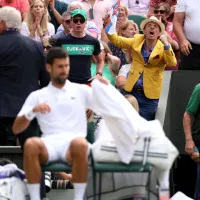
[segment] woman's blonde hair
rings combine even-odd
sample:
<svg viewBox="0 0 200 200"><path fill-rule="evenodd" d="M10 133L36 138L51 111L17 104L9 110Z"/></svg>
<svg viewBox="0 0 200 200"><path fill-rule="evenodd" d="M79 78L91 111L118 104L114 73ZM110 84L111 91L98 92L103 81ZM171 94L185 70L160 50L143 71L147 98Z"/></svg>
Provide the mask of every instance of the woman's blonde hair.
<svg viewBox="0 0 200 200"><path fill-rule="evenodd" d="M137 34L138 32L138 27L136 23L135 23L131 20L127 20L124 22L123 23L120 27L118 33L118 35L123 36L122 32L126 30L127 29L129 25L133 25L135 27L136 31Z"/></svg>
<svg viewBox="0 0 200 200"><path fill-rule="evenodd" d="M139 107L137 99L133 96L131 95L125 95L125 97L129 102L135 109L139 114Z"/></svg>
<svg viewBox="0 0 200 200"><path fill-rule="evenodd" d="M120 4L119 8L123 8L125 10L125 14L126 14L128 20L128 13L129 15L128 11L129 12L127 7L124 3L120 3Z"/></svg>
<svg viewBox="0 0 200 200"><path fill-rule="evenodd" d="M28 16L26 22L27 20L27 24L30 31L31 30L34 23L34 17L32 11L33 6L37 3L40 2L42 2L44 6L44 13L41 19L40 23L41 29L43 34L46 35L48 32L48 22L49 20L48 15L48 11L46 6L44 0L33 0L31 6L30 4L30 9L28 13Z"/></svg>

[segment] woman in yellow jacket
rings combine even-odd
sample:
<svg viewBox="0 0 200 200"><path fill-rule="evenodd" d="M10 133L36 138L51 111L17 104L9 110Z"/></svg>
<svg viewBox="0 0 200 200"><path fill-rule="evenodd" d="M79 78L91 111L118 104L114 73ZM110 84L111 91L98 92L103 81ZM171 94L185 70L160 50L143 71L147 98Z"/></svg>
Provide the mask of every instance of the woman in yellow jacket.
<svg viewBox="0 0 200 200"><path fill-rule="evenodd" d="M151 120L155 119L155 115L157 108L161 92L162 86L163 73L165 66L176 66L177 61L174 53L167 39L167 35L165 32L165 28L164 24L159 21L156 17L153 16L148 19L143 20L140 26L144 33L145 34L137 34L132 38L125 38L119 36L115 33L111 35L107 34L110 41L117 46L121 48L129 51L132 55L133 59L130 70L128 74L127 81L124 88L125 92L135 96L139 103L140 115L146 119Z"/></svg>

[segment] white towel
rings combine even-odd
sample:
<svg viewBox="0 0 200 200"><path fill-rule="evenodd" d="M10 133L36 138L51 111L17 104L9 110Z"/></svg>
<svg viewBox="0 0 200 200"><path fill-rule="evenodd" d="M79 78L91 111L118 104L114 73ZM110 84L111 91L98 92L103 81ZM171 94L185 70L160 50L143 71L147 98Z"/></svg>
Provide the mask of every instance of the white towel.
<svg viewBox="0 0 200 200"><path fill-rule="evenodd" d="M101 139L105 139L105 145L109 145L116 148L121 161L127 164L132 161L141 161L142 156L138 157L137 156L133 157L134 153L139 144L140 151L142 151L143 145L138 143L145 137L151 137L152 141L158 141L160 143L164 142L165 145L160 145L160 151L161 152L168 153L174 152L168 159L169 163L162 163L165 165L160 168L163 169L170 169L172 164L178 153L177 149L173 145L166 137L162 127L158 120L151 121L147 121L141 117L123 95L110 84L108 85L103 84L96 80L91 83L93 90L93 100L95 111L96 112L103 117L105 124L104 126L102 123L103 129L99 131L106 131L102 134L105 136ZM98 144L94 145L93 151L97 156L100 160L100 156L98 155L101 141L98 146ZM159 159L154 160L156 164L160 163ZM119 159L115 156L114 161ZM152 145L157 143L151 143L150 150ZM167 149L173 150L171 152ZM140 140L137 139L140 138Z"/></svg>
<svg viewBox="0 0 200 200"><path fill-rule="evenodd" d="M114 88L111 84L107 85L101 83L97 80L94 80L91 85L93 89L93 105L97 113L102 116L105 121L106 125L113 137L115 141L121 161L128 164L131 161L134 150L133 139L138 137L138 134L142 134L143 132L147 132L146 125L147 121L141 117L139 115L136 111L120 92Z"/></svg>

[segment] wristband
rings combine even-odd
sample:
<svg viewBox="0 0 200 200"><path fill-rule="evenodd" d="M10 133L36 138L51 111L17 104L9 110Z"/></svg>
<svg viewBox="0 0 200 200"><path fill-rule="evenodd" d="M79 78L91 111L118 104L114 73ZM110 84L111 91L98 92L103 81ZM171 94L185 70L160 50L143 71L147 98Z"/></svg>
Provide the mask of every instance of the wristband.
<svg viewBox="0 0 200 200"><path fill-rule="evenodd" d="M98 75L102 76L102 72L97 72L96 75Z"/></svg>
<svg viewBox="0 0 200 200"><path fill-rule="evenodd" d="M30 111L24 115L27 120L31 121L36 117L36 113L32 112L34 111Z"/></svg>

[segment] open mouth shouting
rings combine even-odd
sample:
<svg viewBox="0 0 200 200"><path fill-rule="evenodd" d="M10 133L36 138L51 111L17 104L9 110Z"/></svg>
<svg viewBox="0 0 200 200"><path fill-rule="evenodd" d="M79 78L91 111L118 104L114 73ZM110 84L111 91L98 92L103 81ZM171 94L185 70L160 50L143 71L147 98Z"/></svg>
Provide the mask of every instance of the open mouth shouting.
<svg viewBox="0 0 200 200"><path fill-rule="evenodd" d="M153 37L154 35L154 31L150 31L149 33L151 34L149 35Z"/></svg>

